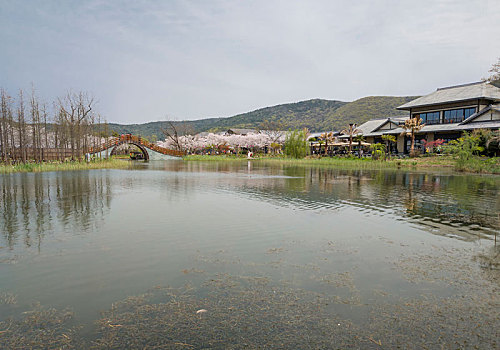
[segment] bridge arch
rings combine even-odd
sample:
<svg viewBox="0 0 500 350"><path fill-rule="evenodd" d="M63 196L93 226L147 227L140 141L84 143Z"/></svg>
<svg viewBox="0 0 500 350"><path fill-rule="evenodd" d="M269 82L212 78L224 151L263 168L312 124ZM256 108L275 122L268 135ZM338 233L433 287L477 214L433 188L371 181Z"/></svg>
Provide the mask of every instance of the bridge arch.
<svg viewBox="0 0 500 350"><path fill-rule="evenodd" d="M88 153L86 153L86 158L89 159L96 156L100 158L108 158L108 157L116 154L116 148L122 144L131 144L137 146L144 156L144 159L148 161L153 160L180 159L186 154L183 151L168 149L149 142L143 139L139 136L134 136L130 134L126 134L119 137L110 138L99 147L90 149Z"/></svg>
<svg viewBox="0 0 500 350"><path fill-rule="evenodd" d="M137 147L142 153L145 161L149 161L149 155L148 151L144 145L138 142L133 141L129 140L126 140L122 141L117 142L111 151L110 156L112 156L116 155L117 150L120 145L127 144L133 145Z"/></svg>

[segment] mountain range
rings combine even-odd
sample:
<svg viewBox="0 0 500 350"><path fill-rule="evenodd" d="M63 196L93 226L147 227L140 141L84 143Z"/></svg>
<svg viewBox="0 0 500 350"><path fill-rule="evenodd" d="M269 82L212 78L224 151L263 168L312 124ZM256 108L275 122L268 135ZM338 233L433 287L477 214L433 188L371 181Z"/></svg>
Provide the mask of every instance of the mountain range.
<svg viewBox="0 0 500 350"><path fill-rule="evenodd" d="M346 102L334 100L315 99L267 107L225 118L210 118L187 121L177 121L173 123L192 133L210 131L214 132L226 130L230 128L239 128L256 129L264 120L280 122L284 129L308 128L311 132L341 130L347 127L349 123L361 124L371 119L408 115L404 112L396 110L396 107L417 98L419 96L406 96L402 97L390 96L372 96L363 98L350 102ZM109 130L114 133L123 134L129 133L141 136L151 140L158 140L164 138L162 130L166 125L166 121L159 121L140 124L123 124L109 123Z"/></svg>

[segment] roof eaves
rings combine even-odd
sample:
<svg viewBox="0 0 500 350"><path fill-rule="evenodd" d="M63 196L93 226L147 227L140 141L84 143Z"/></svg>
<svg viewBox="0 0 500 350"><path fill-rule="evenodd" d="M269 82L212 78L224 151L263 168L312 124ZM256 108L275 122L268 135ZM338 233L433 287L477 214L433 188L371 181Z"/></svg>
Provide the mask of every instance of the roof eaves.
<svg viewBox="0 0 500 350"><path fill-rule="evenodd" d="M482 121L480 122L467 124L465 125L460 125L462 131L463 130L484 129L500 129L500 121Z"/></svg>
<svg viewBox="0 0 500 350"><path fill-rule="evenodd" d="M500 99L497 99L493 97L471 97L473 98L462 99L450 100L443 102L429 103L419 104L407 106L409 104L414 101L411 101L408 103L398 107L396 107L396 109L401 110L409 110L413 108L426 107L434 106L439 105L444 105L450 103L464 102L477 100L483 98L491 100L500 101Z"/></svg>
<svg viewBox="0 0 500 350"><path fill-rule="evenodd" d="M384 123L381 124L371 131L372 133L377 131L389 122L390 123L392 123L396 125L397 126L399 126L398 123L397 123L393 120L391 118L387 118Z"/></svg>
<svg viewBox="0 0 500 350"><path fill-rule="evenodd" d="M468 123L475 119L476 118L482 115L488 111L492 109L492 105L489 105L489 106L473 114L466 119L460 123L459 124L459 125L463 125Z"/></svg>
<svg viewBox="0 0 500 350"><path fill-rule="evenodd" d="M477 81L479 82L475 82L462 84L451 86L444 87L440 88L437 88L436 91L452 89L453 88L458 88L470 86L477 85L485 84L484 83L483 81Z"/></svg>

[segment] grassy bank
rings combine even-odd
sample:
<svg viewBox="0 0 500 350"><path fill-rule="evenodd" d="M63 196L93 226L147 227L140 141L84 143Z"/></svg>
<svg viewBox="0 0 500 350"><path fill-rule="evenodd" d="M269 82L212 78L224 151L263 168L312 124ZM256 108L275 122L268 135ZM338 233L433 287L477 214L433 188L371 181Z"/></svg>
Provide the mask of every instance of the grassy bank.
<svg viewBox="0 0 500 350"><path fill-rule="evenodd" d="M498 157L491 158L485 157L474 156L467 160L461 159L456 159L455 166L456 171L468 172L477 173L500 174L500 158Z"/></svg>
<svg viewBox="0 0 500 350"><path fill-rule="evenodd" d="M192 161L243 161L247 160L247 156L226 155L188 155L183 157L183 160ZM255 159L259 159L261 158L257 158Z"/></svg>
<svg viewBox="0 0 500 350"><path fill-rule="evenodd" d="M110 160L104 160L88 162L56 162L36 163L14 164L16 165L0 164L0 174L6 174L24 172L38 172L59 171L82 170L113 168L125 168L129 166L128 162L123 160L114 159Z"/></svg>
<svg viewBox="0 0 500 350"><path fill-rule="evenodd" d="M342 168L383 169L390 168L447 168L453 170L468 172L481 173L500 174L500 158L484 158L476 157L464 164L457 164L456 160L449 156L439 156L399 159L393 159L382 161L369 158L349 158L333 157L296 159L283 157L272 157L259 155L259 157L252 160L253 162L268 163L270 164L275 163L295 165L329 166ZM182 159L189 161L214 161L237 162L248 160L245 156L207 155L189 155Z"/></svg>
<svg viewBox="0 0 500 350"><path fill-rule="evenodd" d="M113 155L113 158L116 159L130 160L131 159L129 154L124 154L126 155Z"/></svg>

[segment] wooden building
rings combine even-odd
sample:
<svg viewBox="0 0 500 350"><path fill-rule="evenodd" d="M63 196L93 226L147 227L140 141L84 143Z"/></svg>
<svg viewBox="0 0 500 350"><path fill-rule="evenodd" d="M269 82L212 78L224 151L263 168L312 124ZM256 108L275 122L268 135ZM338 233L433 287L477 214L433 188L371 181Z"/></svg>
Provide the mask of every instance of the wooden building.
<svg viewBox="0 0 500 350"><path fill-rule="evenodd" d="M500 129L500 88L488 82L479 82L474 83L441 88L430 94L423 96L396 108L408 112L411 116L405 116L371 120L359 126L367 142L373 143L382 142L381 135L392 134L397 138L397 153L408 153L410 146L410 138L401 134L405 131L400 126L409 117L421 119L425 126L415 135L416 147L421 147L423 139L429 142L440 139L446 142L460 137L463 132L478 129L485 129L496 130Z"/></svg>

